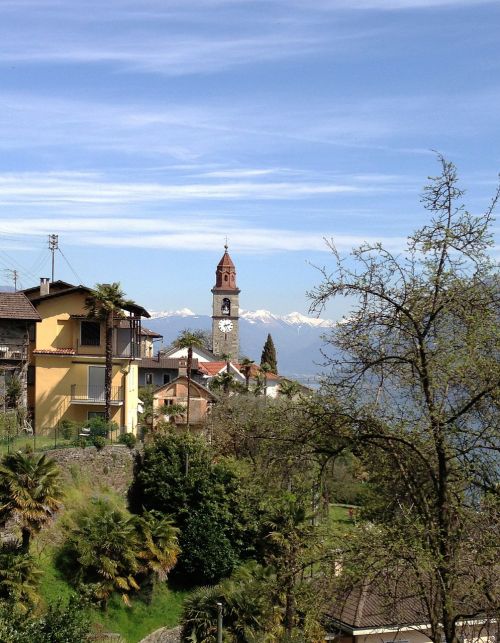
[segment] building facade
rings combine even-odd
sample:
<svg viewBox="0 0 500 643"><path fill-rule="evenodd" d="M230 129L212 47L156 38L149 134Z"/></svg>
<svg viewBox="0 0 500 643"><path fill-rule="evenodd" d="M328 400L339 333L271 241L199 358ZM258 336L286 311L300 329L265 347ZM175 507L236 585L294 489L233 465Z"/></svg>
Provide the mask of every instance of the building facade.
<svg viewBox="0 0 500 643"><path fill-rule="evenodd" d="M28 389L29 404L33 408L35 433L42 433L51 430L63 420L85 422L93 417L104 417L105 405L105 322L87 317L86 301L92 292L88 287L55 284L53 290L48 282L44 282L40 290L30 289L26 292L41 318L31 349L30 365L33 369L33 377ZM138 397L138 364L140 360L141 316L150 316L142 307L131 303L123 312L124 317L115 322L113 330L113 361L111 399L111 421L115 422L122 430L135 432L137 427Z"/></svg>
<svg viewBox="0 0 500 643"><path fill-rule="evenodd" d="M27 391L29 368L29 351L30 341L35 337L35 326L41 319L35 308L23 293L19 292L13 293L0 293L0 400L3 408L27 409L28 404Z"/></svg>

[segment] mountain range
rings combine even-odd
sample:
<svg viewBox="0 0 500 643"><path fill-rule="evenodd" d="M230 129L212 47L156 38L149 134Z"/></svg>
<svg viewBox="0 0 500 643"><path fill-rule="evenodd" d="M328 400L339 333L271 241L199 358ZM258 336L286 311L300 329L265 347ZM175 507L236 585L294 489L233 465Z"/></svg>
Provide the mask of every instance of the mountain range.
<svg viewBox="0 0 500 643"><path fill-rule="evenodd" d="M258 362L268 333L272 336L277 352L278 366L280 374L288 376L305 383L313 384L323 371L321 349L324 345L323 337L334 325L333 321L306 316L298 312L293 312L286 315L277 315L269 311L263 310L252 311L240 310L240 353ZM211 332L212 320L209 315L199 315L187 308L175 311L164 311L152 312L145 325L149 328L163 335L163 345L168 346L182 330L189 328Z"/></svg>

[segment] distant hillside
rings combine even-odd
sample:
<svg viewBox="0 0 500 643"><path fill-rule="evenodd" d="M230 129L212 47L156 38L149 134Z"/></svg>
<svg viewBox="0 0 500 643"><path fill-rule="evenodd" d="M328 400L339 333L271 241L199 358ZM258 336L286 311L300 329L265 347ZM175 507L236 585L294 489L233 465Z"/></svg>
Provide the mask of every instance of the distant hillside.
<svg viewBox="0 0 500 643"><path fill-rule="evenodd" d="M307 317L298 313L281 316L263 310L251 312L242 310L240 314L240 353L258 362L268 333L271 333L277 351L279 372L283 374L305 382L312 380L322 373L322 358L320 350L324 343L321 338L333 325L331 321ZM196 315L187 308L180 311L152 313L152 319L146 321L145 326L162 334L164 338L164 345L168 346L181 330L188 328L211 331L211 317L207 315Z"/></svg>

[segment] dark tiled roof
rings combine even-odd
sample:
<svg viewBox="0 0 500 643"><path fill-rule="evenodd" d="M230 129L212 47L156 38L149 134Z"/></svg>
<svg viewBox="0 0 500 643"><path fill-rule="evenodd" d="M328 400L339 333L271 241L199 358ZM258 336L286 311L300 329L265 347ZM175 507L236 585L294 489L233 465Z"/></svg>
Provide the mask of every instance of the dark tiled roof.
<svg viewBox="0 0 500 643"><path fill-rule="evenodd" d="M161 338L164 336L154 331L143 326L142 325L141 331L141 335L146 336L153 338Z"/></svg>
<svg viewBox="0 0 500 643"><path fill-rule="evenodd" d="M343 597L339 598L328 612L328 616L340 625L350 629L365 628L397 627L407 625L420 625L427 622L428 618L422 599L410 591L404 592L400 589L395 590L385 586L382 579L378 579L376 583L370 585L366 583L347 592Z"/></svg>
<svg viewBox="0 0 500 643"><path fill-rule="evenodd" d="M41 318L27 297L22 292L8 293L1 292L0 295L0 319L26 320L39 321L42 319Z"/></svg>
<svg viewBox="0 0 500 643"><path fill-rule="evenodd" d="M45 300L77 292L90 296L93 290L83 285L73 286L69 285L64 282L55 282L50 284L50 293L41 297L39 293L39 289L28 289L24 291L26 294L35 304ZM139 305L134 303L125 305L123 309L138 315L149 318L151 316L146 309ZM57 287L58 283L61 287ZM59 284L65 284L62 286Z"/></svg>
<svg viewBox="0 0 500 643"><path fill-rule="evenodd" d="M76 287L72 284L61 280L57 280L50 283L50 289L51 293L58 291L61 291ZM25 289L22 291L29 299L33 299L39 296L40 292L40 285L39 285Z"/></svg>
<svg viewBox="0 0 500 643"><path fill-rule="evenodd" d="M153 358L142 358L139 364L139 368L156 369L173 369L178 370L179 366L179 360L181 359L185 362L187 358L181 358L155 357ZM197 359L192 359L192 370L198 370L199 366Z"/></svg>
<svg viewBox="0 0 500 643"><path fill-rule="evenodd" d="M143 326L141 326L141 330L140 335L155 338L161 338L164 337L160 334ZM121 328L129 328L129 322L127 318L120 320L118 326Z"/></svg>

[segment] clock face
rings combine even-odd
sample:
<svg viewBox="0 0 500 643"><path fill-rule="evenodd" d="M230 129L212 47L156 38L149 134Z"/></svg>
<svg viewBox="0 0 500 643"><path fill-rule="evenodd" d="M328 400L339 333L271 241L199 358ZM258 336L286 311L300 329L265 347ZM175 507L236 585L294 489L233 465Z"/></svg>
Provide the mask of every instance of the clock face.
<svg viewBox="0 0 500 643"><path fill-rule="evenodd" d="M221 320L218 322L218 326L221 331L226 333L231 331L233 328L233 324L231 320Z"/></svg>

